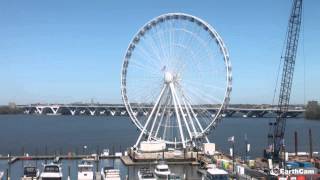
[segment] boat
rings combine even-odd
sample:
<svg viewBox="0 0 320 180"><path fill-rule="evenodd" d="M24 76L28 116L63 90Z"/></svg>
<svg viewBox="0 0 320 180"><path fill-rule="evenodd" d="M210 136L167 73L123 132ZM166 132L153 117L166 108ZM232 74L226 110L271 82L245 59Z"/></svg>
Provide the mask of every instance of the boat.
<svg viewBox="0 0 320 180"><path fill-rule="evenodd" d="M205 175L203 176L202 180L227 180L229 179L229 175L228 172L222 169L216 168L211 168L207 170Z"/></svg>
<svg viewBox="0 0 320 180"><path fill-rule="evenodd" d="M109 150L110 149L104 149L100 156L103 157L108 157L110 155Z"/></svg>
<svg viewBox="0 0 320 180"><path fill-rule="evenodd" d="M59 116L63 114L59 113L48 113L45 115L54 116Z"/></svg>
<svg viewBox="0 0 320 180"><path fill-rule="evenodd" d="M159 178L167 178L168 176L169 174L170 176L171 172L168 165L164 162L166 161L160 161L156 166L155 170L154 171L155 175Z"/></svg>
<svg viewBox="0 0 320 180"><path fill-rule="evenodd" d="M62 172L61 166L58 164L51 163L49 164L44 165L43 171L42 172L40 176L40 180L62 180L63 175Z"/></svg>
<svg viewBox="0 0 320 180"><path fill-rule="evenodd" d="M91 162L87 161L82 161L78 166L78 180L94 180L94 176L93 165Z"/></svg>
<svg viewBox="0 0 320 180"><path fill-rule="evenodd" d="M115 167L104 167L103 169L102 167L101 173L102 179L105 180L121 180L120 174L120 170L118 169L113 168Z"/></svg>
<svg viewBox="0 0 320 180"><path fill-rule="evenodd" d="M24 180L35 180L39 179L40 172L39 171L36 167L32 166L27 166L25 167L24 168L23 175L21 179Z"/></svg>
<svg viewBox="0 0 320 180"><path fill-rule="evenodd" d="M3 178L4 172L0 171L0 180Z"/></svg>
<svg viewBox="0 0 320 180"><path fill-rule="evenodd" d="M139 168L138 175L139 180L156 180L156 178L153 172L148 168L141 168L140 170Z"/></svg>
<svg viewBox="0 0 320 180"><path fill-rule="evenodd" d="M181 177L178 175L175 174L171 174L167 176L169 177L166 179L171 180L181 180Z"/></svg>

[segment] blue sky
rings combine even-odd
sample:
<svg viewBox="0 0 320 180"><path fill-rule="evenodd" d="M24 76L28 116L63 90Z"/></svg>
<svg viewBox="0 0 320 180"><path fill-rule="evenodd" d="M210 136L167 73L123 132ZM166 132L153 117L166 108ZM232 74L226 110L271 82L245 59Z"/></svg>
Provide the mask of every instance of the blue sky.
<svg viewBox="0 0 320 180"><path fill-rule="evenodd" d="M28 103L50 103L89 102L92 97L95 101L111 103L121 102L120 89L120 71L125 51L132 37L141 26L149 20L161 14L171 12L182 12L192 14L203 19L212 25L220 34L224 40L230 52L233 69L233 82L232 103L271 103L275 84L277 70L281 53L291 5L291 0L245 0L239 1L229 0L219 1L215 0L199 1L140 0L130 1L109 1L103 0L99 1L61 0L50 1L36 0L21 1L13 0L1 0L0 5L0 73L1 79L0 104L6 104L11 101L21 104ZM319 58L320 26L319 22L320 16L320 1L305 1L304 12L304 20L294 78L292 97L292 103L302 103L306 100L320 100L320 90L319 75L320 65ZM304 81L304 64L306 71L306 81ZM304 82L307 86L304 97Z"/></svg>

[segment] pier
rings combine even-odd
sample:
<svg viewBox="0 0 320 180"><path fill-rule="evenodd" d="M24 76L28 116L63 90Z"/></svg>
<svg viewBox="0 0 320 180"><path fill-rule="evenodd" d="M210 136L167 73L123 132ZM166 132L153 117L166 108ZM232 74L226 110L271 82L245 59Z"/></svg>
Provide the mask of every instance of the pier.
<svg viewBox="0 0 320 180"><path fill-rule="evenodd" d="M62 160L76 160L87 159L91 159L97 161L98 161L101 159L111 159L120 158L121 156L114 155L102 156L84 155L71 155L73 156L65 155L33 155L31 156L0 156L0 160L7 160L8 162L8 164L13 164L18 161L38 160L52 160L58 162Z"/></svg>

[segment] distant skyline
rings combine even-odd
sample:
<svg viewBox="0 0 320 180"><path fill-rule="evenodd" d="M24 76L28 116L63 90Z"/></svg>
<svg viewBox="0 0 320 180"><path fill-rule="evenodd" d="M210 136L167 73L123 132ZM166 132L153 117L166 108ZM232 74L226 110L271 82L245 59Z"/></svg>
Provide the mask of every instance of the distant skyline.
<svg viewBox="0 0 320 180"><path fill-rule="evenodd" d="M127 46L138 29L151 19L162 14L172 12L182 12L194 15L203 19L213 26L221 35L229 50L233 73L233 90L231 96L231 104L271 104L275 88L277 71L284 42L292 0L286 0L251 0L235 1L231 0L181 1L158 0L150 1L145 0L127 1L84 1L72 0L68 1L58 0L52 1L32 0L28 1L2 0L0 4L0 85L0 104L7 104L12 101L18 104L41 103L57 103L90 102L92 98L95 102L106 103L122 103L120 91L120 71ZM291 99L291 104L300 104L310 100L320 100L320 64L319 60L320 24L320 1L304 1L304 11Z"/></svg>

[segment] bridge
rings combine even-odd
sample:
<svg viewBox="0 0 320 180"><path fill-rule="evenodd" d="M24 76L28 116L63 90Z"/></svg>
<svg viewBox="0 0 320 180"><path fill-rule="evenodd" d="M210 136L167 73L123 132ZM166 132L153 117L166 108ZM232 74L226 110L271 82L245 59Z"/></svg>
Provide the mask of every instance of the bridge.
<svg viewBox="0 0 320 180"><path fill-rule="evenodd" d="M25 114L53 115L89 115L93 116L98 115L124 116L128 115L125 106L122 104L31 104L29 105L17 105L17 108L22 109ZM232 116L253 118L256 117L273 117L277 115L277 109L272 107L268 108L244 108L230 107L224 111L222 115L224 117L232 117ZM149 111L152 107L152 105L146 105L142 106L133 106L134 115L139 116L147 116ZM195 106L194 110L196 114L197 113L201 113L208 112L214 116L218 109L214 107L210 106ZM301 115L306 111L301 108L291 108L286 115L288 117L296 117Z"/></svg>

